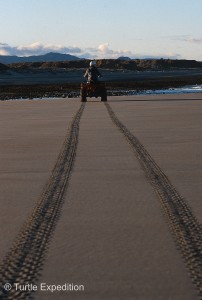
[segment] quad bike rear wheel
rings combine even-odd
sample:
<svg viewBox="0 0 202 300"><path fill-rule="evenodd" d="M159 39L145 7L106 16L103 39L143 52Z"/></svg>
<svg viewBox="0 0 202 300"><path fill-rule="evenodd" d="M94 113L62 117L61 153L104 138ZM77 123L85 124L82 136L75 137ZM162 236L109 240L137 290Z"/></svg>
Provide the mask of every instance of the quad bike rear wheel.
<svg viewBox="0 0 202 300"><path fill-rule="evenodd" d="M80 94L81 98L81 102L85 102L87 101L87 97L101 97L101 101L107 101L107 93L106 89L105 84L104 82L92 83L86 82L88 83L82 83L81 86Z"/></svg>

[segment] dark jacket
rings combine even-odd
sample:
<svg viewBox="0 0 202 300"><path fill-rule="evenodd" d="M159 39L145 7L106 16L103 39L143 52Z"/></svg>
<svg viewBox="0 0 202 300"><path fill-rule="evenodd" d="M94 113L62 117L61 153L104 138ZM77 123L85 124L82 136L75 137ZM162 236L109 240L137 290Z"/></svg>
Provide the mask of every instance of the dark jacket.
<svg viewBox="0 0 202 300"><path fill-rule="evenodd" d="M85 73L84 77L87 77L88 82L92 82L90 81L96 82L98 81L98 77L101 77L101 74L95 66L92 66L88 68Z"/></svg>

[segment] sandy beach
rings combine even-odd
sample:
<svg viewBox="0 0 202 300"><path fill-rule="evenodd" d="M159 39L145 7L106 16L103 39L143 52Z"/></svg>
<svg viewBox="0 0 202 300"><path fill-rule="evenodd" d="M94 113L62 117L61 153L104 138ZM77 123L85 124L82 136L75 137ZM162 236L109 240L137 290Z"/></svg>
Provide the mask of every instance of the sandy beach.
<svg viewBox="0 0 202 300"><path fill-rule="evenodd" d="M195 231L186 232L189 226L197 229L202 220L200 196L202 192L201 180L202 176L202 94L108 97L109 107L97 99L91 99L82 107L79 99L20 100L0 102L0 136L1 140L0 153L0 183L1 195L0 226L1 242L0 253L2 267L1 276L2 284L11 283L13 288L8 292L3 291L5 298L10 292L14 300L21 295L32 296L37 300L55 299L110 300L170 300L188 300L201 299L198 295L200 283L197 261L190 262L190 257L195 257L200 238L194 243ZM68 290L52 291L40 288L42 283L57 286L71 285ZM13 283L33 284L37 286L36 291L19 291ZM181 234L188 242L190 249L186 250L181 242L176 224L183 221ZM165 197L160 189L166 181L168 205L166 214ZM137 154L138 143L144 146L144 153ZM154 163L158 166L155 175L150 174ZM71 291L72 286L81 286L85 289ZM133 146L128 132L137 139ZM173 209L177 199L183 205ZM9 265L9 257L13 252L15 257ZM125 134L121 130L121 124L128 130ZM110 116L110 108L118 122ZM190 217L180 218L186 211ZM148 157L152 157L145 163L143 155ZM36 224L34 219L41 217L41 221ZM197 275L195 283L193 273ZM173 208L169 206L173 200ZM55 202L51 203L51 196ZM72 132L71 142L69 136Z"/></svg>

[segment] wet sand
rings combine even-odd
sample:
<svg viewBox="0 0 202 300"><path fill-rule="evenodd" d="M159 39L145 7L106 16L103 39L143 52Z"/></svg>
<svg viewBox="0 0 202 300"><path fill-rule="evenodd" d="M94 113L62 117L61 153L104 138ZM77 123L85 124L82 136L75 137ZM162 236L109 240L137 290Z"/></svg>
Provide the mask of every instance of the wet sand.
<svg viewBox="0 0 202 300"><path fill-rule="evenodd" d="M70 182L66 193L61 215L50 244L39 282L50 284L62 284L67 283L82 284L86 287L84 292L40 292L35 295L35 299L99 299L128 299L153 300L168 299L181 300L198 299L187 270L171 234L157 196L146 178L144 173L129 144L110 119L104 104L96 100L87 102L80 124L79 140L76 158ZM23 223L30 214L50 174L73 116L80 106L79 99L72 100L30 101L0 102L1 138L0 155L1 182L1 208L1 257L5 256ZM192 94L188 95L173 95L118 97L109 97L109 103L119 118L132 133L140 140L180 193L187 201L200 222L202 217L200 200L201 188L202 140L200 139L202 128L202 94Z"/></svg>
<svg viewBox="0 0 202 300"><path fill-rule="evenodd" d="M69 83L80 83L84 79L83 75L84 75L86 69L47 69L34 69L34 68L27 71L11 71L0 73L0 86L5 85L16 85L39 84ZM199 78L201 78L202 70L200 69L183 69L168 71L169 70L160 71L162 70L154 71L144 71L122 70L104 69L100 68L100 72L101 72L103 76L103 80L107 81L116 81L120 82L135 81L161 80L165 79L173 81L173 78L177 78L182 80L186 80L186 78L193 77L195 81Z"/></svg>
<svg viewBox="0 0 202 300"><path fill-rule="evenodd" d="M1 240L0 257L3 257L10 246L21 227L31 213L42 190L51 173L64 139L68 126L71 121L72 117L80 105L78 102L58 100L59 101L21 101L14 101L0 102L0 123L1 121L0 132L1 141L0 150L0 198L1 208L0 217L1 221L0 232Z"/></svg>

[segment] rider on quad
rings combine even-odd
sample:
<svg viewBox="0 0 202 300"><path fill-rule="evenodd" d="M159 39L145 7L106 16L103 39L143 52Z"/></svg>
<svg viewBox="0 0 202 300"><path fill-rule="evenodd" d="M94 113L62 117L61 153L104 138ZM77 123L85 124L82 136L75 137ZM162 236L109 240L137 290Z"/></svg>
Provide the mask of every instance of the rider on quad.
<svg viewBox="0 0 202 300"><path fill-rule="evenodd" d="M84 83L86 82L81 83L81 88L80 92L81 98L81 102L85 102L87 101L87 97L101 97L101 101L107 101L107 92L105 84L105 82L99 81L98 82L98 77L102 77L101 74L96 67L96 63L95 61L91 61L90 63L90 67L86 70L84 77L87 77L87 83Z"/></svg>
<svg viewBox="0 0 202 300"><path fill-rule="evenodd" d="M84 77L87 77L87 82L90 83L97 83L98 81L98 77L102 77L101 73L98 70L96 66L96 62L95 61L91 61L90 63L90 67L86 70Z"/></svg>

